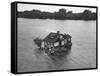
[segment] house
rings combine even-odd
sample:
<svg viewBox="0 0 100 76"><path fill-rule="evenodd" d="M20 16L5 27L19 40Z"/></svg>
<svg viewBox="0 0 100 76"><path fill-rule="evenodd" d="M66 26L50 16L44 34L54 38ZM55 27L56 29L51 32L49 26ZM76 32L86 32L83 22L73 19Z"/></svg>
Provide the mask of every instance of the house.
<svg viewBox="0 0 100 76"><path fill-rule="evenodd" d="M51 50L57 48L58 47L62 47L68 44L69 43L71 43L71 39L72 37L70 35L66 34L61 34L60 31L56 31L58 32L56 33L53 32L49 33L49 35L44 38L42 42L41 46L43 49L47 49Z"/></svg>

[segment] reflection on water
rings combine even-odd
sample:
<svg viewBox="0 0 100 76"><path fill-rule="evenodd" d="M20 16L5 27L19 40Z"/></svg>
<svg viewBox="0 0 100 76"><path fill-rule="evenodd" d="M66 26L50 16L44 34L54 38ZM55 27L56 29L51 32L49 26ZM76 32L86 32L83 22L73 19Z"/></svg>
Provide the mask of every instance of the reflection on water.
<svg viewBox="0 0 100 76"><path fill-rule="evenodd" d="M45 59L45 62L43 62L47 64L44 66L48 66L48 69L55 70L56 67L56 70L60 68L61 67L63 67L61 66L65 63L63 62L68 62L67 56L68 57L70 54L71 50L66 50L66 52L61 55L46 55L48 54L44 53L44 50L36 49L35 50L35 55L37 59L41 59L41 57Z"/></svg>
<svg viewBox="0 0 100 76"><path fill-rule="evenodd" d="M96 21L89 21L71 20L53 20L45 19L47 20L37 19L28 19L18 18L18 71L21 72L39 71L55 70L68 69L93 68L97 67L96 66ZM48 55L42 50L36 49L38 48L33 41L36 37L39 37L43 39L45 37L51 32L55 32L59 30L62 33L67 33L71 35L72 37L72 45L73 43L71 50L67 50L67 52L62 56L52 56Z"/></svg>

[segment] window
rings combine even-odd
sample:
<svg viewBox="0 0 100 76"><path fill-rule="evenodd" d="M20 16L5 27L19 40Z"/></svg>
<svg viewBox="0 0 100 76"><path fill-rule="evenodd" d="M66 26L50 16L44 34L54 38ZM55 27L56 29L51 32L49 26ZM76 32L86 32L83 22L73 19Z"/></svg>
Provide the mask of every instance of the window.
<svg viewBox="0 0 100 76"><path fill-rule="evenodd" d="M64 41L62 41L62 45L64 45Z"/></svg>
<svg viewBox="0 0 100 76"><path fill-rule="evenodd" d="M53 44L55 45L53 46L59 46L59 43L57 42Z"/></svg>

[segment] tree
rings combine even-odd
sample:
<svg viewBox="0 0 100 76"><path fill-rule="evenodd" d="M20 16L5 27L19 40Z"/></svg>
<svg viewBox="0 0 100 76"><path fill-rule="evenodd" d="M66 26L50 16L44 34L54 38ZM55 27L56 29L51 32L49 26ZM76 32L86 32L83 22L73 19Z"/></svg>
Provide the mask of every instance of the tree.
<svg viewBox="0 0 100 76"><path fill-rule="evenodd" d="M41 47L42 39L38 38L37 38L35 39L34 40L35 44L41 49Z"/></svg>
<svg viewBox="0 0 100 76"><path fill-rule="evenodd" d="M84 10L83 15L83 19L88 20L90 20L92 16L91 17L92 14L90 10Z"/></svg>
<svg viewBox="0 0 100 76"><path fill-rule="evenodd" d="M84 12L82 13L87 14L91 14L91 11L89 10L84 10Z"/></svg>
<svg viewBox="0 0 100 76"><path fill-rule="evenodd" d="M60 10L59 8L59 12L62 13L66 13L66 9L61 8Z"/></svg>
<svg viewBox="0 0 100 76"><path fill-rule="evenodd" d="M62 9L64 8L60 9L59 10L59 11L55 13L56 17L56 19L66 19L66 9Z"/></svg>

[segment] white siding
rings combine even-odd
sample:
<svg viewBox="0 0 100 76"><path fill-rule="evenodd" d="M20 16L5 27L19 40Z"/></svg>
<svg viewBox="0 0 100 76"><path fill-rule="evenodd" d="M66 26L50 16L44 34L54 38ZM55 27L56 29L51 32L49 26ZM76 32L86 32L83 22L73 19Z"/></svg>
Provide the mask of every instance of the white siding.
<svg viewBox="0 0 100 76"><path fill-rule="evenodd" d="M57 42L53 44L55 45L53 46L58 46L60 44Z"/></svg>
<svg viewBox="0 0 100 76"><path fill-rule="evenodd" d="M62 45L64 45L64 41L62 41Z"/></svg>
<svg viewBox="0 0 100 76"><path fill-rule="evenodd" d="M41 44L41 48L44 48L44 40Z"/></svg>

